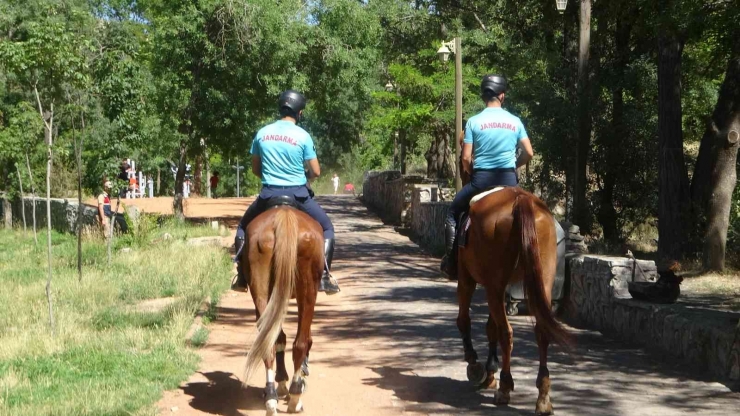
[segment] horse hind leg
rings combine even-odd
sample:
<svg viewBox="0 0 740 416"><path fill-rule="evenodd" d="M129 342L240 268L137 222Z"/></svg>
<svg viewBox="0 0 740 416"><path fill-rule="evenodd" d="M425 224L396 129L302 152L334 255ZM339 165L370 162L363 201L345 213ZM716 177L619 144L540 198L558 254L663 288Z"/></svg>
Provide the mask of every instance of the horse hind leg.
<svg viewBox="0 0 740 416"><path fill-rule="evenodd" d="M496 392L495 397L495 403L499 405L505 405L509 403L510 399L510 392L514 390L514 382L510 370L511 358L511 354L513 346L513 331L509 323L506 315L503 295L493 297L489 296L489 308L493 319L496 325L502 352L501 370L499 384L499 388Z"/></svg>
<svg viewBox="0 0 740 416"><path fill-rule="evenodd" d="M276 343L276 357L277 365L276 382L278 383L277 392L278 399L287 397L289 393L287 381L290 379L285 365L285 352L287 341L286 335L281 328L281 332Z"/></svg>
<svg viewBox="0 0 740 416"><path fill-rule="evenodd" d="M293 355L294 373L289 391L290 395L288 406L288 413L297 413L303 411L303 407L301 398L306 388L306 373L304 373L304 365L307 371L307 360L308 354L312 345L311 326L313 318L317 292L317 288L314 282L313 276L309 273L304 272L300 274L296 287L298 310L298 332L293 345ZM308 270L315 269L303 264L300 270ZM323 269L322 267L315 267L319 276Z"/></svg>
<svg viewBox="0 0 740 416"><path fill-rule="evenodd" d="M486 379L480 387L484 389L496 389L497 387L496 374L499 368L499 359L497 354L498 340L497 326L492 316L489 314L488 320L486 325L486 329L489 343L489 352L486 364Z"/></svg>
<svg viewBox="0 0 740 416"><path fill-rule="evenodd" d="M537 341L539 353L540 363L536 385L539 392L536 407L536 415L552 415L554 411L550 397L550 384L549 371L547 365L547 353L549 344L549 340L538 322L535 326L535 333Z"/></svg>
<svg viewBox="0 0 740 416"><path fill-rule="evenodd" d="M266 376L267 379L264 392L265 398L266 416L277 416L278 395L275 382L276 375L272 368L275 357L275 353L273 348L273 354L269 359L265 360Z"/></svg>
<svg viewBox="0 0 740 416"><path fill-rule="evenodd" d="M457 321L457 326L460 332L462 339L464 351L464 360L468 363L467 370L467 376L469 381L474 384L478 385L485 381L486 375L485 370L482 364L478 362L478 356L473 346L471 334L471 328L470 307L476 284L472 277L464 267L458 268L458 287L457 291L459 307L459 311Z"/></svg>

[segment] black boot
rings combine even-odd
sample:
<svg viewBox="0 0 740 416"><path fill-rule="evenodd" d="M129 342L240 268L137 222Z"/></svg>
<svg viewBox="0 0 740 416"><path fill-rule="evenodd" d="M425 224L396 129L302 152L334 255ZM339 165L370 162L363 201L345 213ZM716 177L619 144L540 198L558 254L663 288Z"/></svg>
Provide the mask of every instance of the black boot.
<svg viewBox="0 0 740 416"><path fill-rule="evenodd" d="M325 239L324 246L324 251L326 262L325 268L320 282L319 291L321 292L325 292L330 295L338 293L340 289L335 279L331 276L330 272L333 256L335 239L331 238L332 239Z"/></svg>
<svg viewBox="0 0 740 416"><path fill-rule="evenodd" d="M440 270L447 275L449 280L457 280L457 264L456 235L456 228L454 224L447 222L445 224L445 254L440 265Z"/></svg>
<svg viewBox="0 0 740 416"><path fill-rule="evenodd" d="M234 261L237 266L237 276L236 281L232 283L232 290L239 291L244 291L248 290L249 283L242 269L240 260L241 256L241 251L245 243L245 239L243 233L238 232L241 230L238 230L236 235L234 244L235 250L235 256Z"/></svg>

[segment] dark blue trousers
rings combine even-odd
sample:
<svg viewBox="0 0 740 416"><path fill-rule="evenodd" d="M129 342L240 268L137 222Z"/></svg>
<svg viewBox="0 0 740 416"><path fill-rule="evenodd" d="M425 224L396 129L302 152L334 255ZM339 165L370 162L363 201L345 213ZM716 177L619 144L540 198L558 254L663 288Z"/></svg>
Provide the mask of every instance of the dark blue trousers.
<svg viewBox="0 0 740 416"><path fill-rule="evenodd" d="M464 186L456 195L448 211L446 219L447 223L456 226L461 214L468 210L470 201L474 196L490 188L500 186L518 186L518 179L515 169L509 169L483 170L474 170L471 182Z"/></svg>
<svg viewBox="0 0 740 416"><path fill-rule="evenodd" d="M245 234L243 233L249 223L266 209L267 202L270 198L278 196L290 196L294 197L301 209L314 219L321 225L325 239L335 238L334 228L332 223L325 211L321 207L310 195L306 186L284 187L276 187L264 185L258 197L250 206L245 213L240 222L237 231L237 236Z"/></svg>

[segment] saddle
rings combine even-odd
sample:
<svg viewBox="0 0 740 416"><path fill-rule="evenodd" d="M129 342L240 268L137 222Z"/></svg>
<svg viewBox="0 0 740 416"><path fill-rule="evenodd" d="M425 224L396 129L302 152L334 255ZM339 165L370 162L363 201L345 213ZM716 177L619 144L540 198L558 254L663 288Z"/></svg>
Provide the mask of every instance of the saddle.
<svg viewBox="0 0 740 416"><path fill-rule="evenodd" d="M458 242L458 247L465 247L467 240L467 234L470 224L469 209L463 212L458 220L458 225L459 224L456 237ZM487 196L506 188L505 186L496 186L498 187L489 188L474 196L469 203L469 207L471 207L478 202Z"/></svg>
<svg viewBox="0 0 740 416"><path fill-rule="evenodd" d="M287 206L298 209L300 208L298 203L295 198L295 197L287 195L279 195L266 200L265 205L265 211L274 208L282 206Z"/></svg>

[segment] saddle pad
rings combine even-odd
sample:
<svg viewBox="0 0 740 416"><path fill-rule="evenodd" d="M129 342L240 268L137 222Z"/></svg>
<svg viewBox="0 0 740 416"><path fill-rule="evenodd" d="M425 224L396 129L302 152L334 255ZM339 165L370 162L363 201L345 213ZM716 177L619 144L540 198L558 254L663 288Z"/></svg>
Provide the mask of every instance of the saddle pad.
<svg viewBox="0 0 740 416"><path fill-rule="evenodd" d="M488 195L499 191L505 188L506 187L500 186L494 188L490 190L485 191L479 194L478 194L472 198L469 204L469 206L471 206L482 199Z"/></svg>

